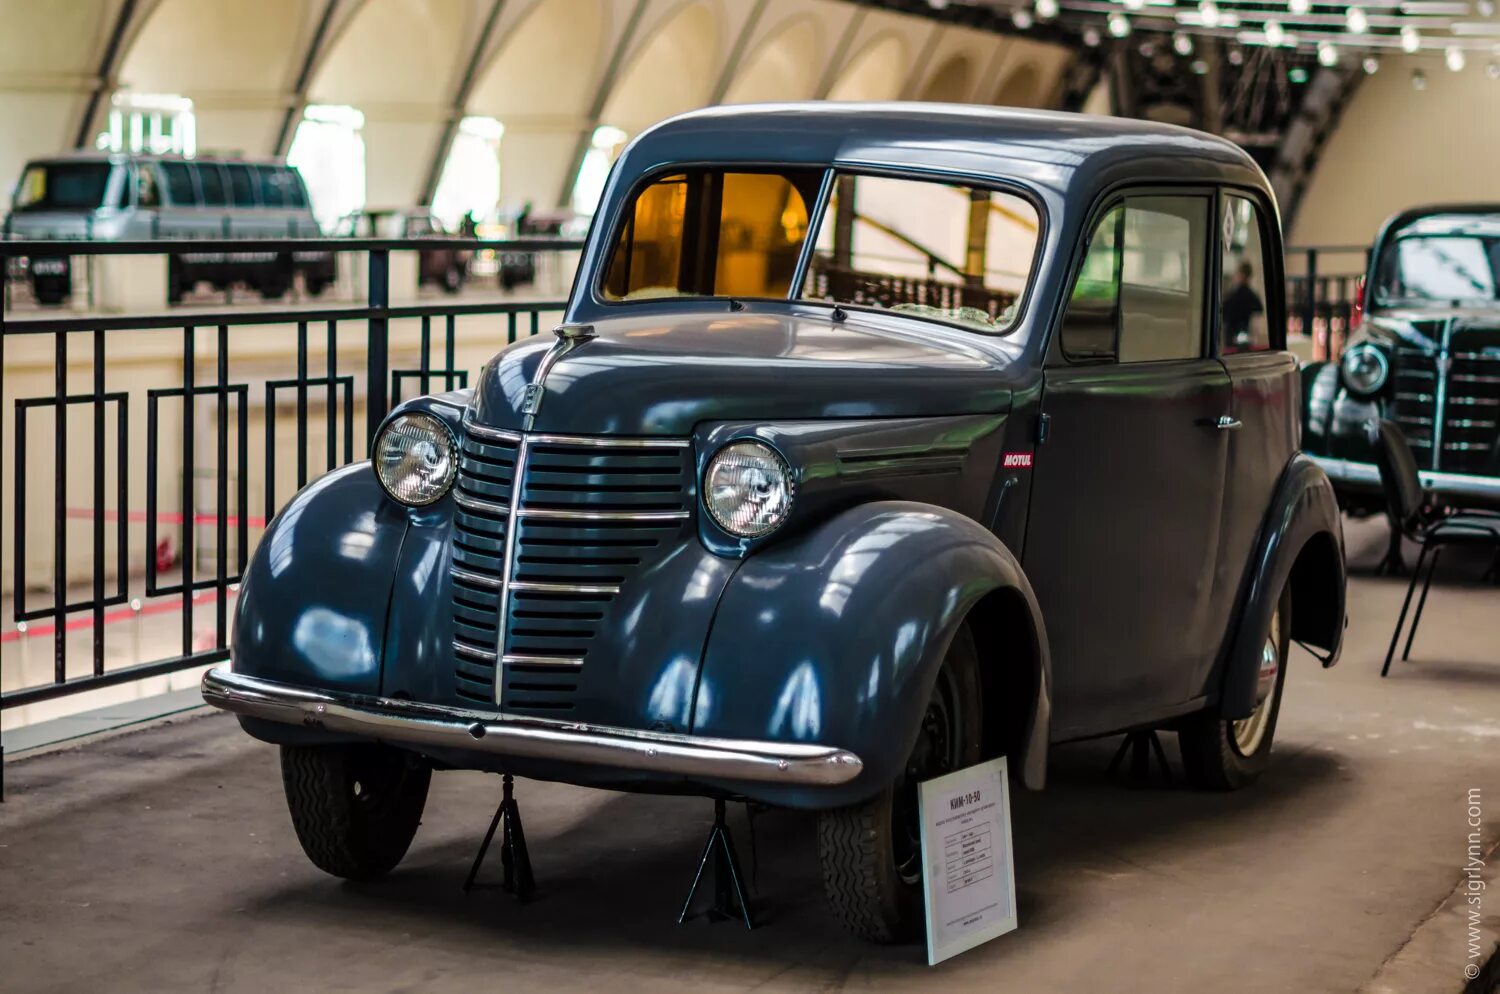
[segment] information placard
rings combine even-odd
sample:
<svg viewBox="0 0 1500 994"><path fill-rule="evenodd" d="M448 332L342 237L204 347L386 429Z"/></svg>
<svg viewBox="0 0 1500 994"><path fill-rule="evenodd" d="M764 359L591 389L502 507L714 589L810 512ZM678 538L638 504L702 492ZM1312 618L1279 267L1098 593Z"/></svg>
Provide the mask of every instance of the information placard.
<svg viewBox="0 0 1500 994"><path fill-rule="evenodd" d="M1017 928L1007 767L1003 756L920 784L919 797L929 966Z"/></svg>

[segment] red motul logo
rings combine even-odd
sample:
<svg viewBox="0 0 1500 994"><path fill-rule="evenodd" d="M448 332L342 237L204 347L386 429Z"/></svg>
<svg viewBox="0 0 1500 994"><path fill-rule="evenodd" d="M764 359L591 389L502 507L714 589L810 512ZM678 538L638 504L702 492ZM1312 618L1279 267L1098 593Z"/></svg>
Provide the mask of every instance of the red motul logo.
<svg viewBox="0 0 1500 994"><path fill-rule="evenodd" d="M1032 452L1009 452L1004 454L1002 464L1002 468L1031 468L1033 456Z"/></svg>

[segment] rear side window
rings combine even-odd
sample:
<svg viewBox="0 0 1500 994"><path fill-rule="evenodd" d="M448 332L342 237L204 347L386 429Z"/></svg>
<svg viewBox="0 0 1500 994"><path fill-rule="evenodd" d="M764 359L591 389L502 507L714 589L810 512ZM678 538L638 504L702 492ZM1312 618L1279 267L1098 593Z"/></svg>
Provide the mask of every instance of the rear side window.
<svg viewBox="0 0 1500 994"><path fill-rule="evenodd" d="M197 206L198 199L190 170L185 162L159 162L159 169L163 179L168 199L171 204L177 206Z"/></svg>
<svg viewBox="0 0 1500 994"><path fill-rule="evenodd" d="M277 167L277 174L278 180L282 185L285 202L288 206L303 207L307 206L307 200L304 187L299 172L289 167Z"/></svg>
<svg viewBox="0 0 1500 994"><path fill-rule="evenodd" d="M219 166L215 163L199 163L195 167L202 195L202 203L206 206L226 206L228 202L228 192Z"/></svg>
<svg viewBox="0 0 1500 994"><path fill-rule="evenodd" d="M1223 248L1219 302L1219 328L1221 354L1268 351L1272 348L1267 317L1266 275L1268 271L1262 243L1259 211L1250 199L1236 195L1226 195L1223 199Z"/></svg>
<svg viewBox="0 0 1500 994"><path fill-rule="evenodd" d="M1193 358L1202 355L1206 244L1209 200L1205 197L1129 197L1106 214L1095 227L1064 318L1061 337L1063 351L1069 359L1143 362Z"/></svg>
<svg viewBox="0 0 1500 994"><path fill-rule="evenodd" d="M250 166L242 164L227 164L224 168L227 174L231 204L237 207L250 207L256 205L255 191L256 179Z"/></svg>
<svg viewBox="0 0 1500 994"><path fill-rule="evenodd" d="M265 166L256 166L256 171L259 181L260 200L263 205L269 207L280 207L289 205L285 191L286 184L284 176L275 167Z"/></svg>

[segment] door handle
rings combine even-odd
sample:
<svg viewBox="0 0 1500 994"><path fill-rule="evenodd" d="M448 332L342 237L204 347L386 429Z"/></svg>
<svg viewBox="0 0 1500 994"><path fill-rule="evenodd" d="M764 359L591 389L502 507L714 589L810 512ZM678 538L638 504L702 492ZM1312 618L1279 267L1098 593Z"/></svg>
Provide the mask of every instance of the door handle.
<svg viewBox="0 0 1500 994"><path fill-rule="evenodd" d="M1219 417L1216 421L1212 422L1212 426L1220 430L1225 430L1232 431L1240 429L1243 426L1241 421L1229 415L1224 415Z"/></svg>

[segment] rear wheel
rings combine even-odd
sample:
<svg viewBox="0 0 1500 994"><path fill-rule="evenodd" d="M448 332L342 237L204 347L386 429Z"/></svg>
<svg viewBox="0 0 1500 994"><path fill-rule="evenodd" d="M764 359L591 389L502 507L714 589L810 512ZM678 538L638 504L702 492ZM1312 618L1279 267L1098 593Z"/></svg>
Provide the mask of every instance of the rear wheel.
<svg viewBox="0 0 1500 994"><path fill-rule="evenodd" d="M977 653L968 627L961 627L948 651L934 685L911 755L895 782L865 802L818 814L819 847L826 892L833 912L849 930L870 941L885 943L908 941L920 934L924 920L918 786L921 782L976 763L982 756L982 708Z"/></svg>
<svg viewBox="0 0 1500 994"><path fill-rule="evenodd" d="M1286 661L1289 649L1290 591L1288 586L1282 592L1263 639L1260 666L1260 678L1263 685L1261 701L1249 717L1237 720L1225 720L1215 711L1207 711L1187 719L1179 729L1179 744L1185 773L1190 784L1201 789L1232 790L1246 786L1255 781L1268 765L1284 686Z"/></svg>
<svg viewBox="0 0 1500 994"><path fill-rule="evenodd" d="M283 745L281 752L283 780L288 806L299 841L310 860L325 872L349 879L369 879L389 873L405 855L419 825L430 782L430 768L414 755L379 744L308 747Z"/></svg>

